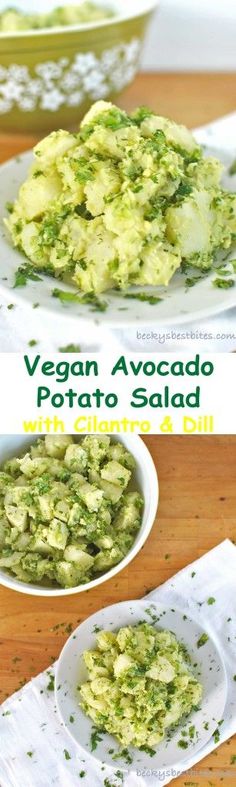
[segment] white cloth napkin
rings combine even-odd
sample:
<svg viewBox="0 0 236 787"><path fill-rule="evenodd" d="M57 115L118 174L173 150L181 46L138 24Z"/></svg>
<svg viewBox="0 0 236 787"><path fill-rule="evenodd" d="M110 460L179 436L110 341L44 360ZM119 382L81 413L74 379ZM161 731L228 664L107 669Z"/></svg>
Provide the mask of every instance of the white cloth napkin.
<svg viewBox="0 0 236 787"><path fill-rule="evenodd" d="M121 787L122 782L120 777L114 774L121 769L118 762L114 770L101 765L75 745L60 723L54 703L54 693L46 689L53 671L53 667L35 678L22 689L4 702L0 712L0 736L1 742L0 765L0 787L50 787L54 784L58 787L74 787L80 783L85 787ZM223 723L220 727L220 737L218 745L212 738L207 745L193 757L179 764L179 772L163 779L163 774L143 778L134 773L124 774L123 787L155 787L159 784L167 784L176 776L188 769L192 769L199 761L236 732L236 682L234 678L236 671L236 548L228 539L181 571L173 578L149 594L148 598L171 606L176 605L198 621L215 641L219 648L227 671L228 689L227 704ZM207 601L210 597L215 599L215 603L209 605ZM150 770L153 765L150 758Z"/></svg>
<svg viewBox="0 0 236 787"><path fill-rule="evenodd" d="M71 343L80 345L82 351L86 352L98 350L103 351L114 350L114 346L142 352L148 351L169 352L180 350L187 352L196 344L198 351L204 350L210 352L228 352L236 350L236 308L210 319L196 322L190 322L182 327L174 324L165 327L164 332L154 323L152 327L138 326L139 334L146 335L145 339L138 338L136 328L129 328L125 330L105 330L97 326L95 334L93 329L86 331L86 338L78 328L76 322L67 324L64 318L60 324L59 318L44 314L42 318L40 307L34 311L31 307L22 307L18 305L9 310L9 296L5 299L1 296L0 311L0 351L13 352L25 352L30 341L37 341L37 349L41 352L55 352ZM199 142L206 145L232 152L232 160L236 155L236 112L194 131ZM14 290L11 301L14 302Z"/></svg>

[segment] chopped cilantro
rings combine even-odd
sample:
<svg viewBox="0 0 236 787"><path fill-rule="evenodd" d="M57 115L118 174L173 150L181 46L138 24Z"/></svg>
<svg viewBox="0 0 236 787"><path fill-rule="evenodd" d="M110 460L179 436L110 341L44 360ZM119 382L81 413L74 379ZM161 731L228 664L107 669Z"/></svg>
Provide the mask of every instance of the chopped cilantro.
<svg viewBox="0 0 236 787"><path fill-rule="evenodd" d="M142 745L140 748L140 751L144 751L146 753L151 757L155 756L156 752L155 749L152 748L146 745Z"/></svg>
<svg viewBox="0 0 236 787"><path fill-rule="evenodd" d="M46 688L47 688L48 691L54 691L55 685L55 679L54 675L49 673L49 681Z"/></svg>
<svg viewBox="0 0 236 787"><path fill-rule="evenodd" d="M64 756L66 760L70 760L71 759L71 755L69 753L65 748L64 750Z"/></svg>
<svg viewBox="0 0 236 787"><path fill-rule="evenodd" d="M127 748L125 748L114 754L112 759L115 760L120 759L124 759L127 765L128 764L132 764L133 760L133 759L130 753Z"/></svg>
<svg viewBox="0 0 236 787"><path fill-rule="evenodd" d="M28 264L27 264L20 266L17 270L15 274L15 279L14 288L19 287L26 286L28 280L37 281L42 281L42 278L36 274L36 273L32 265Z"/></svg>
<svg viewBox="0 0 236 787"><path fill-rule="evenodd" d="M37 169L39 170L35 170L35 172L33 174L33 178L36 179L41 176L45 176L45 173L41 170Z"/></svg>
<svg viewBox="0 0 236 787"><path fill-rule="evenodd" d="M72 343L63 347L59 347L59 352L64 353L79 353L81 352L81 348L80 345L77 345Z"/></svg>
<svg viewBox="0 0 236 787"><path fill-rule="evenodd" d="M82 770L79 774L80 778L84 778L86 774L86 771Z"/></svg>
<svg viewBox="0 0 236 787"><path fill-rule="evenodd" d="M188 747L188 742L186 740L180 739L178 742L178 746L183 749L187 749Z"/></svg>
<svg viewBox="0 0 236 787"><path fill-rule="evenodd" d="M124 298L137 300L142 302L146 302L150 304L151 305L155 305L162 301L163 300L161 297L152 295L148 293L144 293L140 292L142 293L128 293L123 295Z"/></svg>
<svg viewBox="0 0 236 787"><path fill-rule="evenodd" d="M29 347L33 347L38 344L37 340L32 339L32 341L31 339L28 343Z"/></svg>
<svg viewBox="0 0 236 787"><path fill-rule="evenodd" d="M69 719L70 723L74 723L74 719L75 720L73 715L70 715Z"/></svg>
<svg viewBox="0 0 236 787"><path fill-rule="evenodd" d="M52 296L58 298L61 303L78 303L84 305L90 304L94 307L91 311L97 311L104 312L107 308L108 304L104 301L102 301L96 296L92 293L85 293L83 296L76 292L74 293L61 290L55 288L52 292Z"/></svg>
<svg viewBox="0 0 236 787"><path fill-rule="evenodd" d="M194 570L191 574L191 578L195 578L193 577L197 574L196 573Z"/></svg>
<svg viewBox="0 0 236 787"><path fill-rule="evenodd" d="M10 310L14 309L15 305L11 303L12 304L8 304L7 309Z"/></svg>
<svg viewBox="0 0 236 787"><path fill-rule="evenodd" d="M28 751L27 754L27 756L31 758L33 755L33 751Z"/></svg>
<svg viewBox="0 0 236 787"><path fill-rule="evenodd" d="M220 733L218 728L217 728L214 733L213 736L215 744L219 742L220 738Z"/></svg>
<svg viewBox="0 0 236 787"><path fill-rule="evenodd" d="M103 730L97 729L99 728L94 728L91 734L91 749L92 753L96 748L97 750L98 743L102 741L102 739L101 735L103 734Z"/></svg>
<svg viewBox="0 0 236 787"><path fill-rule="evenodd" d="M191 288L196 285L199 281L203 279L205 277L202 275L197 275L190 277L186 277L185 281L185 285L187 289Z"/></svg>
<svg viewBox="0 0 236 787"><path fill-rule="evenodd" d="M222 279L218 278L212 281L213 285L214 286L218 288L227 289L228 289L234 286L235 284L234 280L232 279Z"/></svg>
<svg viewBox="0 0 236 787"><path fill-rule="evenodd" d="M205 633L204 632L198 640L197 643L197 647L199 648L205 645L206 643L209 639L208 635Z"/></svg>
<svg viewBox="0 0 236 787"><path fill-rule="evenodd" d="M207 601L208 606L209 605L213 605L215 603L216 599L213 597L209 597Z"/></svg>

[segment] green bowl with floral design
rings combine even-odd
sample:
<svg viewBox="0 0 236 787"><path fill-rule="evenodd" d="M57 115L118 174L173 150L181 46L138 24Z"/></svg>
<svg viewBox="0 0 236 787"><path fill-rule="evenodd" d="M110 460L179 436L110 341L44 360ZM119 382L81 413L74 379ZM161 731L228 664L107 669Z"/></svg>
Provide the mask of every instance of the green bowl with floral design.
<svg viewBox="0 0 236 787"><path fill-rule="evenodd" d="M116 16L95 23L82 26L60 27L0 34L0 129L16 132L46 132L60 127L76 129L80 120L93 102L100 99L111 100L132 82L138 70L143 41L148 24L159 0L117 0L110 4L115 10ZM96 3L102 5L102 0Z"/></svg>

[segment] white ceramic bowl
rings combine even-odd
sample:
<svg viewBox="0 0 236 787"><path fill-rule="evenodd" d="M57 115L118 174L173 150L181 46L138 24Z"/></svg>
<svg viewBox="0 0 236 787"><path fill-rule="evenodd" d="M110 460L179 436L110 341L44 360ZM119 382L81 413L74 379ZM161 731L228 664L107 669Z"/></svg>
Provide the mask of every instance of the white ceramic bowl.
<svg viewBox="0 0 236 787"><path fill-rule="evenodd" d="M46 587L36 583L29 584L21 581L7 573L6 569L0 569L0 584L20 592L40 596L63 596L86 591L99 585L114 576L127 566L138 553L143 546L153 525L158 505L159 495L159 489L157 473L151 456L142 439L137 435L128 436L118 435L112 435L112 440L120 442L132 453L136 461L136 468L133 478L133 487L142 493L144 500L144 506L141 526L132 547L121 562L99 577L85 584L67 589ZM36 437L14 436L0 436L0 466L9 458L20 454L41 435Z"/></svg>
<svg viewBox="0 0 236 787"><path fill-rule="evenodd" d="M166 605L151 602L147 600L120 602L101 610L90 617L79 626L67 641L58 660L56 670L55 693L59 715L67 731L86 754L91 754L91 736L93 724L80 707L78 685L86 681L88 676L83 659L83 651L96 648L96 628L115 631L124 626L135 625L141 620L155 625L157 628L171 630L182 644L186 646L191 659L192 671L203 687L203 695L199 710L193 709L190 715L181 722L155 749L156 753L150 757L150 753L129 747L129 752L132 758L130 769L137 772L143 770L164 771L171 768L180 770L183 761L192 756L204 746L214 733L219 722L223 717L227 693L227 681L225 669L216 645L208 632L208 641L200 649L197 645L199 639L204 632L202 627L194 620L186 615L186 609L171 609ZM114 756L123 749L109 733L102 733L100 741L93 755L97 760L117 768L127 769L126 759L119 758L114 761ZM188 743L187 749L179 748L182 730ZM189 737L189 726L194 726L195 732L193 738ZM69 720L73 716L73 725Z"/></svg>

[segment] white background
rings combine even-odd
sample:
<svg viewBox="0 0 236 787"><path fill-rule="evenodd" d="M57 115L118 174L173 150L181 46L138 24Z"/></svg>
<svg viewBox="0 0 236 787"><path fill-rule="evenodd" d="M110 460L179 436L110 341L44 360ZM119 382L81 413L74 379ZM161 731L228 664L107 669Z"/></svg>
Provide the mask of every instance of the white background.
<svg viewBox="0 0 236 787"><path fill-rule="evenodd" d="M214 415L216 434L236 434L235 381L235 356L231 354L201 354L201 362L211 360L216 368L212 377L173 377L145 376L141 374L136 377L131 374L127 377L120 373L111 378L111 370L119 358L119 354L95 355L43 354L38 369L40 370L43 361L50 360L56 363L64 361L70 362L90 360L98 361L99 368L99 377L72 377L65 383L56 382L55 376L47 377L38 372L32 377L28 376L22 355L15 353L0 353L1 379L0 408L0 434L24 434L23 420L37 419L40 415L44 417L57 417L64 420L66 427L64 432L73 433L73 424L78 416L97 415L101 420L108 419L116 420L125 417L134 420L149 420L152 424L151 433L158 434L160 430L160 425L167 414L173 417L175 434L182 434L182 424L183 414L196 418L200 415ZM38 385L48 386L53 393L64 393L71 387L79 393L94 391L98 386L107 393L114 392L119 395L119 407L111 409L78 410L78 406L70 410L66 403L60 410L50 407L49 399L39 411L36 406L36 394ZM186 393L194 390L197 385L201 385L201 405L200 410L153 409L149 407L135 409L129 406L132 392L136 387L146 387L150 393L161 390L168 384L173 393L178 391ZM125 353L126 361L132 360L137 364L141 359L144 363L149 360L159 362L165 359L162 354L141 354L137 353L131 354ZM171 363L181 360L185 363L195 358L195 351L186 355L179 353L168 354L166 360ZM32 362L37 354L30 352L30 357Z"/></svg>
<svg viewBox="0 0 236 787"><path fill-rule="evenodd" d="M236 70L236 0L160 0L160 7L152 23L145 47L143 62L143 67L147 70L181 71L200 70Z"/></svg>

